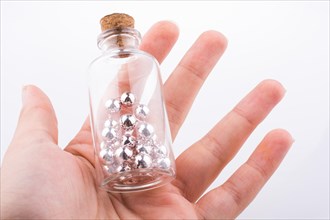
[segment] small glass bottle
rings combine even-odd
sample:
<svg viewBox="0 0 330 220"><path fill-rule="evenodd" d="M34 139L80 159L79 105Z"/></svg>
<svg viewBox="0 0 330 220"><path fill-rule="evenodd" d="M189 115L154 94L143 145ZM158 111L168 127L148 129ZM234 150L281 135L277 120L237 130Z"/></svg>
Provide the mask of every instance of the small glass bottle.
<svg viewBox="0 0 330 220"><path fill-rule="evenodd" d="M98 46L104 53L92 62L88 69L89 75L90 118L96 157L96 165L101 177L100 186L111 192L130 192L150 189L161 186L173 180L175 173L175 163L171 145L171 136L163 98L162 83L158 63L154 57L149 54L138 49L141 39L140 33L134 27L134 20L130 15L115 13L101 18L102 33L98 36Z"/></svg>

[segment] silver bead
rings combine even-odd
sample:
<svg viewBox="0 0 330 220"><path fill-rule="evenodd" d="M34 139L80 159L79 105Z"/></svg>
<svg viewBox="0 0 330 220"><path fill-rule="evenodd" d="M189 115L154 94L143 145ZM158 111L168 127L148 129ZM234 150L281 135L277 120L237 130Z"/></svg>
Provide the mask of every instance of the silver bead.
<svg viewBox="0 0 330 220"><path fill-rule="evenodd" d="M107 165L103 166L103 169L107 172L112 174L118 172L116 171L116 167L113 163L112 165Z"/></svg>
<svg viewBox="0 0 330 220"><path fill-rule="evenodd" d="M117 137L117 133L115 129L106 127L106 128L103 129L101 135L105 138L109 140L107 141L111 141L113 140Z"/></svg>
<svg viewBox="0 0 330 220"><path fill-rule="evenodd" d="M139 154L135 157L135 161L134 161L137 168L149 168L151 165L152 164L152 160L150 156L146 154Z"/></svg>
<svg viewBox="0 0 330 220"><path fill-rule="evenodd" d="M167 148L163 145L159 145L161 146L155 146L155 152L157 156L159 156L163 157L167 155Z"/></svg>
<svg viewBox="0 0 330 220"><path fill-rule="evenodd" d="M121 144L119 140L117 139L116 139L110 143L110 145L111 149L116 150L119 146L120 148Z"/></svg>
<svg viewBox="0 0 330 220"><path fill-rule="evenodd" d="M122 164L116 167L116 171L118 172L122 172L129 171L131 170L131 166L127 163L123 163L125 164Z"/></svg>
<svg viewBox="0 0 330 220"><path fill-rule="evenodd" d="M143 119L145 119L149 113L149 109L146 105L140 104L140 106L139 104L135 110L135 114L138 118Z"/></svg>
<svg viewBox="0 0 330 220"><path fill-rule="evenodd" d="M129 131L129 130L133 130L135 126L137 121L135 117L135 116L128 114L124 114L126 115L122 115L120 119L121 126L122 126L124 130Z"/></svg>
<svg viewBox="0 0 330 220"><path fill-rule="evenodd" d="M126 134L122 136L122 144L124 147L128 147L132 148L135 147L136 141L135 137L130 134Z"/></svg>
<svg viewBox="0 0 330 220"><path fill-rule="evenodd" d="M119 112L121 108L121 104L119 100L115 99L108 99L105 103L105 107L112 113Z"/></svg>
<svg viewBox="0 0 330 220"><path fill-rule="evenodd" d="M151 141L152 140L154 144L157 144L158 140L158 138L156 134L152 134L154 135L151 137Z"/></svg>
<svg viewBox="0 0 330 220"><path fill-rule="evenodd" d="M141 123L143 124L140 124L138 128L138 132L141 136L145 138L149 138L153 136L154 132L154 129L152 125L145 123Z"/></svg>
<svg viewBox="0 0 330 220"><path fill-rule="evenodd" d="M171 164L171 162L169 158L161 158L157 160L157 164L159 168L164 169L169 169Z"/></svg>
<svg viewBox="0 0 330 220"><path fill-rule="evenodd" d="M126 92L122 94L120 99L122 104L126 106L131 106L133 105L135 101L135 97L132 93L128 92Z"/></svg>
<svg viewBox="0 0 330 220"><path fill-rule="evenodd" d="M156 145L157 143L157 136L154 134L148 137L149 136L141 136L140 134L140 140L141 140L145 143L143 144L152 145Z"/></svg>
<svg viewBox="0 0 330 220"><path fill-rule="evenodd" d="M102 141L100 144L100 148L103 149L108 149L110 146L108 142Z"/></svg>
<svg viewBox="0 0 330 220"><path fill-rule="evenodd" d="M107 119L104 123L104 127L110 128L114 128L116 131L118 128L118 122L112 119Z"/></svg>
<svg viewBox="0 0 330 220"><path fill-rule="evenodd" d="M111 150L107 149L102 149L104 150L101 150L99 154L101 159L103 160L101 161L105 164L110 164L114 162L113 153Z"/></svg>
<svg viewBox="0 0 330 220"><path fill-rule="evenodd" d="M116 139L111 140L113 141L102 141L100 145L100 148L103 149L116 149L120 146L120 142Z"/></svg>
<svg viewBox="0 0 330 220"><path fill-rule="evenodd" d="M114 154L116 161L121 164L122 163L125 161L129 160L132 156L133 155L133 151L130 148L126 147L121 147L117 149Z"/></svg>
<svg viewBox="0 0 330 220"><path fill-rule="evenodd" d="M152 151L152 146L148 145L148 144L146 145L142 144L138 144L136 147L137 152L141 154L148 154L150 155Z"/></svg>

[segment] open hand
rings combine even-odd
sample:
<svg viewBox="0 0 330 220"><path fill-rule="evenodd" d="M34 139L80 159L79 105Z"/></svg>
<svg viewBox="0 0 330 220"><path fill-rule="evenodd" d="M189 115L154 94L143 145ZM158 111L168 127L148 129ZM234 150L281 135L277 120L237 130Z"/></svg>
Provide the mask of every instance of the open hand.
<svg viewBox="0 0 330 220"><path fill-rule="evenodd" d="M63 151L57 144L58 134L56 117L50 101L42 91L34 86L26 86L23 90L23 105L18 125L12 141L5 155L1 171L1 218L76 219L131 219L135 218L146 219L208 219L235 218L253 199L281 162L293 141L289 133L281 129L274 130L267 134L250 157L224 184L201 196L239 149L255 128L281 99L284 94L284 89L277 81L267 80L259 84L201 139L191 146L176 159L177 177L171 184L155 189L138 193L112 194L100 189L96 180L94 165L94 154L89 120L87 119L78 133ZM201 86L225 50L227 42L223 35L215 31L207 31L200 36L183 58L164 85L165 100L173 139L175 138ZM141 49L153 55L160 63L167 55L178 38L178 29L174 24L167 22L159 22L152 27L142 40Z"/></svg>

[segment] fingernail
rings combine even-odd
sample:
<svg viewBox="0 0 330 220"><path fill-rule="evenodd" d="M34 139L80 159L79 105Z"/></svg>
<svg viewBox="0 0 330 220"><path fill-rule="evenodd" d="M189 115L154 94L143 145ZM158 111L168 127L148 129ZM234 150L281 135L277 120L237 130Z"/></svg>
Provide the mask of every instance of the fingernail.
<svg viewBox="0 0 330 220"><path fill-rule="evenodd" d="M27 98L27 93L28 85L23 85L22 90L22 104L25 105Z"/></svg>
<svg viewBox="0 0 330 220"><path fill-rule="evenodd" d="M287 90L285 86L281 83L281 85L283 90L283 94L286 94L287 92Z"/></svg>
<svg viewBox="0 0 330 220"><path fill-rule="evenodd" d="M169 22L175 25L177 29L178 28L179 30L179 26L178 23L174 20L166 20Z"/></svg>

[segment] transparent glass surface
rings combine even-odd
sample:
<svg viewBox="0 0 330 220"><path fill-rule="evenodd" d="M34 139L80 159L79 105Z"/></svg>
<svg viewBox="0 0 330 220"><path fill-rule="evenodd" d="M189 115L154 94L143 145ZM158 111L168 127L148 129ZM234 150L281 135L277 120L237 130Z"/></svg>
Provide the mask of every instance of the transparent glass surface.
<svg viewBox="0 0 330 220"><path fill-rule="evenodd" d="M171 146L171 139L168 121L164 104L161 78L157 61L150 55L136 49L120 49L108 51L89 66L89 87L91 124L96 157L101 180L101 186L110 192L127 192L145 190L160 186L172 180L175 174L175 164Z"/></svg>

